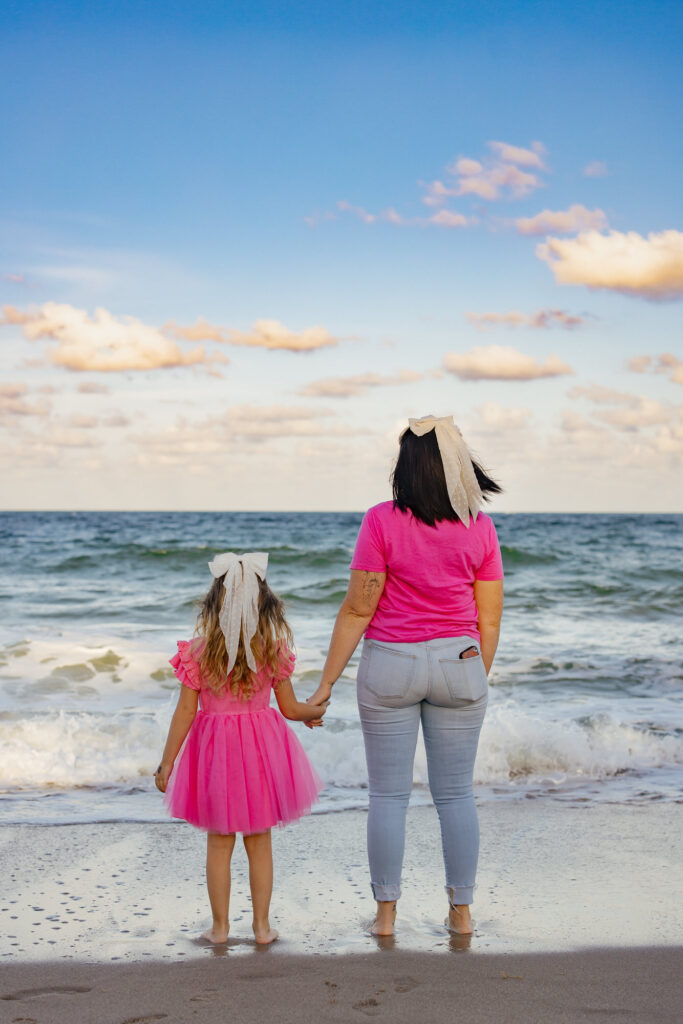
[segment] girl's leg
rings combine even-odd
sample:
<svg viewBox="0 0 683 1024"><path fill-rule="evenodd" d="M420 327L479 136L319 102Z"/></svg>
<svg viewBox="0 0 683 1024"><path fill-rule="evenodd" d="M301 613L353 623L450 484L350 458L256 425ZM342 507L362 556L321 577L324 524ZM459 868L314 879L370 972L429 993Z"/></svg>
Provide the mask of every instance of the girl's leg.
<svg viewBox="0 0 683 1024"><path fill-rule="evenodd" d="M229 928L229 905L231 880L230 871L231 858L235 843L235 834L222 834L208 832L207 838L206 876L208 893L213 917L213 925L202 937L214 943L224 943L227 939Z"/></svg>
<svg viewBox="0 0 683 1024"><path fill-rule="evenodd" d="M478 701L461 703L460 707L440 707L425 702L422 706L422 721L427 757L430 788L440 820L446 875L446 887L449 897L449 925L453 931L468 935L472 930L470 912L476 875L479 846L479 832L478 817L473 792L473 772L479 736L486 709L487 698Z"/></svg>
<svg viewBox="0 0 683 1024"><path fill-rule="evenodd" d="M249 862L249 874L252 903L254 936L257 942L267 944L278 938L278 932L270 927L269 918L269 909L273 884L273 870L271 832L269 831L243 836L244 843Z"/></svg>

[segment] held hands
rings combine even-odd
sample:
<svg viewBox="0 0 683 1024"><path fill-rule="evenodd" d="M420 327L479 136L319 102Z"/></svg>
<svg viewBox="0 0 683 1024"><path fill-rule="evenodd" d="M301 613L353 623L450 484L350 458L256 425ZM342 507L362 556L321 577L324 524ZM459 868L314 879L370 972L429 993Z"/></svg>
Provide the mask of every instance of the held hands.
<svg viewBox="0 0 683 1024"><path fill-rule="evenodd" d="M318 727L323 725L322 718L329 705L332 687L329 683L321 683L315 693L305 701L307 704L321 707L321 717L304 723L310 728Z"/></svg>
<svg viewBox="0 0 683 1024"><path fill-rule="evenodd" d="M163 793L166 791L169 777L172 769L172 764L171 766L160 764L154 775L155 784L158 790Z"/></svg>
<svg viewBox="0 0 683 1024"><path fill-rule="evenodd" d="M320 717L308 720L304 723L308 728L323 727L323 716L325 713L330 702L328 701L318 705L313 705L311 700L309 699L305 702L320 709Z"/></svg>

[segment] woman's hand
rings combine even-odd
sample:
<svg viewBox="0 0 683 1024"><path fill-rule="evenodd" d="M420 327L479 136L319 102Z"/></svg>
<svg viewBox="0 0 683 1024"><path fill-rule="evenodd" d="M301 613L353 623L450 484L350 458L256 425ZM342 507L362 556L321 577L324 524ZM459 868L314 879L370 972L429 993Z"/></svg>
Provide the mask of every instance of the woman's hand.
<svg viewBox="0 0 683 1024"><path fill-rule="evenodd" d="M325 684L321 683L315 693L310 697L306 699L306 704L321 707L321 714L320 718L312 719L305 723L308 728L314 728L323 726L322 716L324 715L329 705L332 686L330 683Z"/></svg>
<svg viewBox="0 0 683 1024"><path fill-rule="evenodd" d="M321 682L315 692L311 697L307 698L306 703L314 705L323 704L330 701L332 689L332 684Z"/></svg>
<svg viewBox="0 0 683 1024"><path fill-rule="evenodd" d="M161 763L154 774L155 785L160 792L165 793L172 768L172 765L165 765Z"/></svg>
<svg viewBox="0 0 683 1024"><path fill-rule="evenodd" d="M321 683L315 693L305 701L307 704L321 707L321 714L320 718L310 720L305 723L308 728L319 727L323 725L322 717L325 713L330 702L330 697L332 688L331 684L323 684Z"/></svg>

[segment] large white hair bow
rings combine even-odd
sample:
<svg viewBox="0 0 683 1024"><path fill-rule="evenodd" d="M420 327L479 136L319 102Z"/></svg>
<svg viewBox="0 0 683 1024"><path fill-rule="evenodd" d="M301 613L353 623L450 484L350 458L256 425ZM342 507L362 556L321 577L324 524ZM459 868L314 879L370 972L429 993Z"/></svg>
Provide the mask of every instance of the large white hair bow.
<svg viewBox="0 0 683 1024"><path fill-rule="evenodd" d="M416 436L422 436L434 428L443 464L447 488L452 507L466 527L470 527L470 512L475 519L482 506L483 498L473 467L470 453L459 429L454 423L452 416L438 418L430 415L419 419L409 419L409 428Z"/></svg>
<svg viewBox="0 0 683 1024"><path fill-rule="evenodd" d="M227 672L233 671L241 634L245 650L247 664L254 673L257 668L251 648L251 642L257 630L259 613L258 603L259 589L258 578L265 580L269 555L264 552L252 552L239 555L232 552L218 554L208 565L214 578L224 577L224 595L219 617L220 627L224 635L228 660Z"/></svg>

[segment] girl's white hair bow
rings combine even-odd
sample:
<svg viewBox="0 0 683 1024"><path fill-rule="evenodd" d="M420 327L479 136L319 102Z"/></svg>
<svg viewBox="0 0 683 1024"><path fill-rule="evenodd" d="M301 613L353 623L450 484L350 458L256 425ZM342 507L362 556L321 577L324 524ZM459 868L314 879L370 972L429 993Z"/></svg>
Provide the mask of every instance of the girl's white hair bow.
<svg viewBox="0 0 683 1024"><path fill-rule="evenodd" d="M258 605L259 587L258 578L265 580L268 562L268 554L264 552L253 552L237 555L231 551L217 555L208 565L214 578L224 577L224 595L219 617L220 627L224 635L228 660L227 672L231 672L235 663L241 634L249 667L254 673L257 668L251 648L251 642L258 628L259 609Z"/></svg>
<svg viewBox="0 0 683 1024"><path fill-rule="evenodd" d="M438 418L431 415L418 419L409 419L409 428L416 436L422 436L434 428L443 465L448 493L452 507L466 527L470 527L470 513L475 520L484 499L473 468L471 455L459 429L454 423L452 416Z"/></svg>

